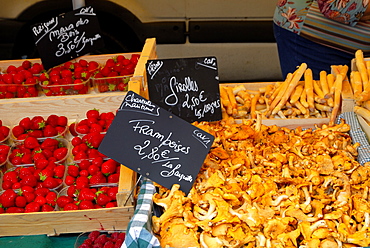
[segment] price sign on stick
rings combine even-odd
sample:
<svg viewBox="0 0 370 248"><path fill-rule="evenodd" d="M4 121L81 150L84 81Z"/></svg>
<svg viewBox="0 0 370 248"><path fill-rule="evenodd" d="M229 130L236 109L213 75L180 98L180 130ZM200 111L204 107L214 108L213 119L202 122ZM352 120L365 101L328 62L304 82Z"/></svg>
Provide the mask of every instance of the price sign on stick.
<svg viewBox="0 0 370 248"><path fill-rule="evenodd" d="M188 194L197 176L207 154L214 140L213 136L154 104L150 101L131 91L128 92L102 142L99 147L100 152L148 178L167 188L171 188L173 184L179 184L181 190Z"/></svg>
<svg viewBox="0 0 370 248"><path fill-rule="evenodd" d="M41 23L36 24L31 27L35 42L45 69L49 69L72 59L86 54L103 47L104 43L101 35L100 34L99 22L92 6L86 6L56 17Z"/></svg>
<svg viewBox="0 0 370 248"><path fill-rule="evenodd" d="M166 59L162 60L148 60L146 67L149 95L149 99L166 110L180 117L189 122L200 121L216 121L222 119L218 76L217 61L215 57L203 57L199 58Z"/></svg>

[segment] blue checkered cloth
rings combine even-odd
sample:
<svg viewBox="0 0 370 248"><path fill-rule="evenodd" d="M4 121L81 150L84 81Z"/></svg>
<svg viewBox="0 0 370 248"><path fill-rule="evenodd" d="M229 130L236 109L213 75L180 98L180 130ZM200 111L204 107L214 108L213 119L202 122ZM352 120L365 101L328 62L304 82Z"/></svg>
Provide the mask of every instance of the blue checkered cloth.
<svg viewBox="0 0 370 248"><path fill-rule="evenodd" d="M360 145L357 150L358 152L358 159L357 157L358 162L362 165L367 162L370 162L370 146L369 142L365 133L362 129L355 113L353 112L345 112L341 114L340 114L337 121L339 124L340 120L341 119L345 119L346 123L350 125L350 129L349 133L352 139L353 144L357 142L361 144Z"/></svg>
<svg viewBox="0 0 370 248"><path fill-rule="evenodd" d="M151 224L151 219L152 213L153 203L152 198L155 192L155 187L152 181L146 178L144 178L141 185L134 214L128 225L126 236L125 240L121 248L160 248L160 243L154 235L152 231Z"/></svg>

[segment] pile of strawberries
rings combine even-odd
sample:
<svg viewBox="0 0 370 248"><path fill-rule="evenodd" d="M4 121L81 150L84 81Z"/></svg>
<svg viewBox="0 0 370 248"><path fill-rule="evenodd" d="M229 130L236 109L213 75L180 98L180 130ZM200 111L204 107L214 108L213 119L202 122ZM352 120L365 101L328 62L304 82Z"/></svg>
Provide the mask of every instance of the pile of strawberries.
<svg viewBox="0 0 370 248"><path fill-rule="evenodd" d="M4 165L7 160L10 150L10 146L6 144L0 143L0 166Z"/></svg>
<svg viewBox="0 0 370 248"><path fill-rule="evenodd" d="M72 123L69 127L69 131L76 136L71 140L72 148L72 155L74 156L74 160L77 161L84 159L93 159L99 157L107 158L97 150L102 141L104 137L106 132L111 124L115 116L114 112L105 112L101 113L96 109L91 109L86 112L86 118L81 120L76 123Z"/></svg>
<svg viewBox="0 0 370 248"><path fill-rule="evenodd" d="M132 54L130 59L129 59L122 55L119 55L106 61L104 66L100 66L98 70L93 77L93 81L99 92L116 91L127 91L128 86L128 82L131 78L129 76L133 74L134 72L140 56L139 54Z"/></svg>
<svg viewBox="0 0 370 248"><path fill-rule="evenodd" d="M2 120L0 120L0 143L2 143L6 142L9 137L10 131L10 130L9 126L5 125L4 124ZM0 163L1 165L1 161Z"/></svg>
<svg viewBox="0 0 370 248"><path fill-rule="evenodd" d="M89 62L84 59L80 59L79 61L75 62L69 61L59 66L53 68L49 71L41 74L39 78L40 84L46 96L61 95L67 95L84 94L88 93L89 87L89 79L91 75L100 65L95 61L89 61Z"/></svg>
<svg viewBox="0 0 370 248"><path fill-rule="evenodd" d="M118 190L118 186L87 187L79 188L73 185L66 188L65 194L62 194L57 198L56 203L60 211L79 210L106 208L117 207L117 201L116 197Z"/></svg>
<svg viewBox="0 0 370 248"><path fill-rule="evenodd" d="M35 189L41 188L56 189L62 185L65 172L65 165L60 163L54 162L50 162L46 160L39 160L34 166L14 167L8 170L4 173L3 180L1 185L3 190L11 189L15 190L20 189L25 186L31 187Z"/></svg>
<svg viewBox="0 0 370 248"><path fill-rule="evenodd" d="M85 159L75 163L67 165L67 173L65 179L65 184L69 186L75 185L79 189L86 187L90 185L96 185L109 183L110 184L116 184L119 182L120 170L120 163L119 163L112 159L104 160L101 158L94 158L96 159L89 160Z"/></svg>
<svg viewBox="0 0 370 248"><path fill-rule="evenodd" d="M44 69L41 63L32 63L28 60L24 60L21 65L22 66L17 67L13 65L9 65L6 70L6 73L0 75L0 99L9 98L15 98L34 97L38 96L38 91L36 86L38 82L38 78L37 74L40 74Z"/></svg>
<svg viewBox="0 0 370 248"><path fill-rule="evenodd" d="M3 177L2 186L3 191L0 197L0 213L16 213L39 212L54 211L56 206L57 194L55 190L62 186L63 179L65 172L65 165L53 162L41 161L33 166L19 167L14 167L5 172Z"/></svg>
<svg viewBox="0 0 370 248"><path fill-rule="evenodd" d="M24 141L15 143L11 148L11 150L8 161L14 166L19 166L32 165L40 162L38 160L45 160L49 162L59 162L61 163L65 161L67 157L69 151L68 146L68 141L64 139L54 138L47 138L43 141L31 136L29 136L24 139Z"/></svg>
<svg viewBox="0 0 370 248"><path fill-rule="evenodd" d="M122 245L125 239L125 233L123 232L114 232L109 234L109 233L105 234L98 231L93 231L88 234L87 239L86 239L77 247L80 248L89 248L93 247L96 248L120 248Z"/></svg>
<svg viewBox="0 0 370 248"><path fill-rule="evenodd" d="M27 137L43 138L50 137L63 136L68 129L68 117L61 115L52 114L46 117L41 116L25 117L20 120L18 124L12 127L12 135L15 140L23 140Z"/></svg>
<svg viewBox="0 0 370 248"><path fill-rule="evenodd" d="M32 187L25 185L21 189L17 190L10 189L4 190L0 196L0 213L20 213L41 212L45 212L54 211L56 205L57 193L53 190L46 188L40 188L36 189Z"/></svg>

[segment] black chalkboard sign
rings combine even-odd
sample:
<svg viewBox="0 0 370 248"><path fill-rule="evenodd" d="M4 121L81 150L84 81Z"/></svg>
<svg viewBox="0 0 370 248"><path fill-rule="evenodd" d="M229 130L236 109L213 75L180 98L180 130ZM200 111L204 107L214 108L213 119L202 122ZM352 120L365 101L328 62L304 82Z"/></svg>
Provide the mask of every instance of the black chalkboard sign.
<svg viewBox="0 0 370 248"><path fill-rule="evenodd" d="M177 59L147 60L146 68L149 96L150 100L166 110L180 117L189 122L200 121L216 121L222 119L218 76L217 61L216 57L201 57L197 58L183 58Z"/></svg>
<svg viewBox="0 0 370 248"><path fill-rule="evenodd" d="M144 176L149 178L167 188L171 188L173 184L179 184L181 190L188 194L197 176L207 154L214 140L213 136L154 104L154 103L129 90L116 115L112 123L99 147L100 152Z"/></svg>
<svg viewBox="0 0 370 248"><path fill-rule="evenodd" d="M35 42L45 69L49 69L72 59L86 54L103 47L104 43L100 33L99 22L92 6L86 6L58 16L44 22L33 25L31 27Z"/></svg>

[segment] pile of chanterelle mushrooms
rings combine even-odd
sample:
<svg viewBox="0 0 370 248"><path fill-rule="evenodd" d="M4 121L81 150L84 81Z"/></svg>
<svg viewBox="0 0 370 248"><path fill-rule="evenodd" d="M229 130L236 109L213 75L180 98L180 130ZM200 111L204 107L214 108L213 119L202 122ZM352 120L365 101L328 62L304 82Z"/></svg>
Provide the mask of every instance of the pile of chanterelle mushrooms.
<svg viewBox="0 0 370 248"><path fill-rule="evenodd" d="M153 196L154 203L164 208L163 214L159 217L152 216L153 230L160 240L162 247L207 247L211 248L224 247L316 247L349 247L368 246L370 242L370 214L369 193L370 163L361 166L356 160L359 143L352 144L348 131L350 127L343 122L337 125L320 127L304 130L298 128L293 130L275 126L266 126L255 120L246 121L242 124L237 124L231 119L218 122L207 122L193 123L198 127L214 135L215 141L189 194L185 195L176 184L170 190L158 185L160 191Z"/></svg>

